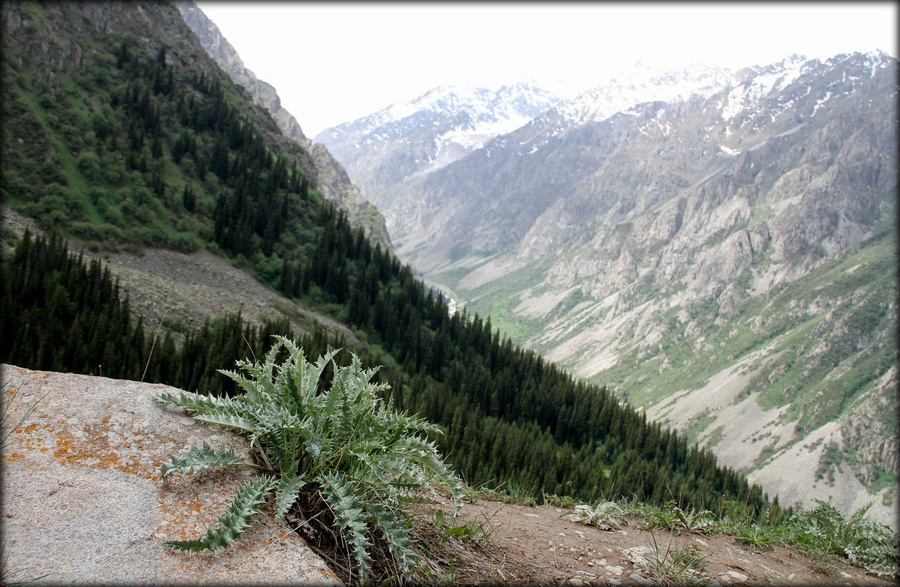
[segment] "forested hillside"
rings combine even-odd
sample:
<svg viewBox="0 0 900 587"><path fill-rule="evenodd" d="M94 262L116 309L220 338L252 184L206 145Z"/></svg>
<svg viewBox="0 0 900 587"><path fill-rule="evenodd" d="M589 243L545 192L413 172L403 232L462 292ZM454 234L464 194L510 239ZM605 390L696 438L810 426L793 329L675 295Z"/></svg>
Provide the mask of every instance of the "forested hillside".
<svg viewBox="0 0 900 587"><path fill-rule="evenodd" d="M586 501L606 496L636 497L659 503L670 500L720 511L725 501L738 501L758 515L769 503L764 491L730 469L718 466L711 452L699 449L619 402L601 386L580 382L534 353L515 346L477 315L450 313L444 299L425 288L409 267L371 242L315 191L315 170L307 153L280 135L270 117L207 58L173 6L166 4L47 4L9 3L3 5L4 44L4 202L58 237L5 236L15 249L2 266L2 361L32 368L91 373L164 382L191 390L230 392L214 369L232 367L235 358L262 353L275 332L298 337L312 355L334 345L359 354L367 365L379 365L397 405L443 426L440 447L470 483L515 484L531 492L573 495ZM209 323L177 345L171 332L152 333L130 310L125 296L99 262L87 262L73 251L166 247L189 253L203 248L226 256L272 288L352 327L361 342L329 339L325 331L298 333L284 316L273 316L262 329L249 327L241 316L211 316Z"/></svg>
<svg viewBox="0 0 900 587"><path fill-rule="evenodd" d="M223 36L216 25L190 0L174 2L185 22L195 34L205 50L230 77L236 83L247 90L254 103L260 105L268 111L285 136L297 143L311 154L317 169L318 189L327 200L347 213L352 226L362 226L370 240L390 249L390 241L383 217L376 207L362 197L359 188L350 182L345 169L322 144L314 143L306 137L294 116L284 108L275 88L267 83L256 78L255 74L246 68L237 52Z"/></svg>

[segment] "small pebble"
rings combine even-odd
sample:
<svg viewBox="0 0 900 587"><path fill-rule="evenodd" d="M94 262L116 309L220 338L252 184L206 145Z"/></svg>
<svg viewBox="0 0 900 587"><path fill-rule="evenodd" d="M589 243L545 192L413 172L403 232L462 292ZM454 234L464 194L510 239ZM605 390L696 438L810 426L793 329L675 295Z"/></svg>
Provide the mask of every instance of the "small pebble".
<svg viewBox="0 0 900 587"><path fill-rule="evenodd" d="M629 577L635 580L639 583L645 585L653 585L653 581L650 580L637 573L632 573Z"/></svg>
<svg viewBox="0 0 900 587"><path fill-rule="evenodd" d="M744 582L748 580L748 577L742 573L733 570L729 570L726 574L730 576L735 580L739 582Z"/></svg>

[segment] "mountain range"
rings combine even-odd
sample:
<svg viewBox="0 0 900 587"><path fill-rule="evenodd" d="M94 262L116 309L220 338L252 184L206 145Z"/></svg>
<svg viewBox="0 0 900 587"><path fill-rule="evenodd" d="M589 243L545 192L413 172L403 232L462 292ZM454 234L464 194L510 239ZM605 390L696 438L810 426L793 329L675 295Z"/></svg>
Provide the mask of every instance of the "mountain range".
<svg viewBox="0 0 900 587"><path fill-rule="evenodd" d="M308 352L339 345L380 366L398 405L447 427L441 445L472 482L507 481L542 494L570 492L587 501L614 491L661 503L676 493L687 507L717 507L732 499L760 516L776 492L785 506L826 498L847 513L872 500L876 517L893 523L896 506L896 60L879 53L837 56L823 63L794 56L775 64L732 72L708 66L665 74L637 66L608 84L567 102L524 83L494 91L442 89L373 118L348 145L370 141L356 168L337 140L326 148L308 140L270 87L252 76L210 23L171 3L4 3L3 200L19 223L60 235L95 259L116 260L117 279L64 253L59 240L31 241L9 226L3 242L17 250L3 259L2 360L33 368L159 380L188 389L225 389L216 373L247 351L262 355L271 334L301 331ZM401 262L378 240L375 208L358 199L373 221L350 214L345 195L369 197L382 208ZM413 269L461 303L460 313L414 278ZM380 186L372 197L354 184ZM158 325L151 341L142 323ZM333 206L344 207L355 228Z"/></svg>
<svg viewBox="0 0 900 587"><path fill-rule="evenodd" d="M317 136L345 165L351 178L384 214L396 252L434 286L491 321L517 343L536 350L586 380L609 385L623 400L714 450L719 458L780 495L784 503L811 504L813 498L832 499L847 511L873 500L883 519L895 520L898 465L896 435L896 323L897 60L880 52L838 55L822 62L794 55L776 63L733 70L706 65L661 72L641 64L572 100L560 100L526 85L514 86L539 113L513 130L472 121L520 120L498 116L514 98L442 87L410 102L322 132ZM446 137L472 137L455 141L451 152Z"/></svg>

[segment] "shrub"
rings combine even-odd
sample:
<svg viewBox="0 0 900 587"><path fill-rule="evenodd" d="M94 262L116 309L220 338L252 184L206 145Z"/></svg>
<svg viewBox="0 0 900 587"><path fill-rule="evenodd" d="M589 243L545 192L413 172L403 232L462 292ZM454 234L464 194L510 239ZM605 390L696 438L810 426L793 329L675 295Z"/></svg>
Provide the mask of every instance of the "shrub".
<svg viewBox="0 0 900 587"><path fill-rule="evenodd" d="M99 183L103 181L103 172L100 160L96 153L89 151L81 154L76 161L76 165L88 182L94 184Z"/></svg>
<svg viewBox="0 0 900 587"><path fill-rule="evenodd" d="M223 546L240 536L269 493L275 492L274 507L276 515L284 517L299 499L316 507L316 512L304 512L307 519L324 515L333 518L333 529L344 540L355 563L359 582L366 582L374 548L384 548L400 573L413 569L414 554L404 503L426 491L436 493L439 488L449 489L460 511L463 484L448 467L432 442L417 435L440 430L423 419L393 410L392 402L383 403L377 395L389 386L372 382L376 369L363 369L355 354L350 366L340 367L333 362L334 350L310 364L301 349L285 337L276 337L277 341L262 363L243 361L236 363L249 377L234 371L219 370L237 383L242 392L233 398L163 394L156 396L160 403L178 406L193 413L195 419L206 424L230 428L248 436L258 463L244 463L230 450L195 446L161 466L161 474L196 471L212 465L252 465L266 472L243 486L217 526L200 539L165 543L174 549L191 552ZM330 389L320 391L320 379L330 362L334 370ZM287 358L276 366L276 356L286 350Z"/></svg>
<svg viewBox="0 0 900 587"><path fill-rule="evenodd" d="M70 205L67 201L68 193L66 189L61 185L54 182L45 186L43 193L39 201L39 214L43 216L55 211L66 212Z"/></svg>
<svg viewBox="0 0 900 587"><path fill-rule="evenodd" d="M195 252L199 249L199 245L191 234L179 233L169 237L168 242L169 247L180 252L189 254Z"/></svg>

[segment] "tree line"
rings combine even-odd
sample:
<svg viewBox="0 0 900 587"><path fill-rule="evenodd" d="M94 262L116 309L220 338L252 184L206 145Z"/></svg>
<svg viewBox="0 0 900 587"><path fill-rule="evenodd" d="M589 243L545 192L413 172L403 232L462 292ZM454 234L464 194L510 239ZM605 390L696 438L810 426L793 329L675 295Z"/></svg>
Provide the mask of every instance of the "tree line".
<svg viewBox="0 0 900 587"><path fill-rule="evenodd" d="M451 314L445 300L414 277L412 269L370 243L337 212L326 217L322 239L317 244L315 256L305 261L312 269L311 292L319 299L341 307L336 316L362 332L400 367L388 374L396 404L446 427L448 434L437 441L473 483L514 480L531 491L579 496L584 500L613 495L663 503L671 499L701 507L715 507L726 500L740 501L757 513L772 504L759 485L750 485L742 475L728 467L720 467L711 451L688 445L685 439L627 406L605 388L582 382L533 352L514 346L510 339L492 328L490 320L463 312ZM347 278L330 278L336 271ZM295 292L282 290L290 298Z"/></svg>

